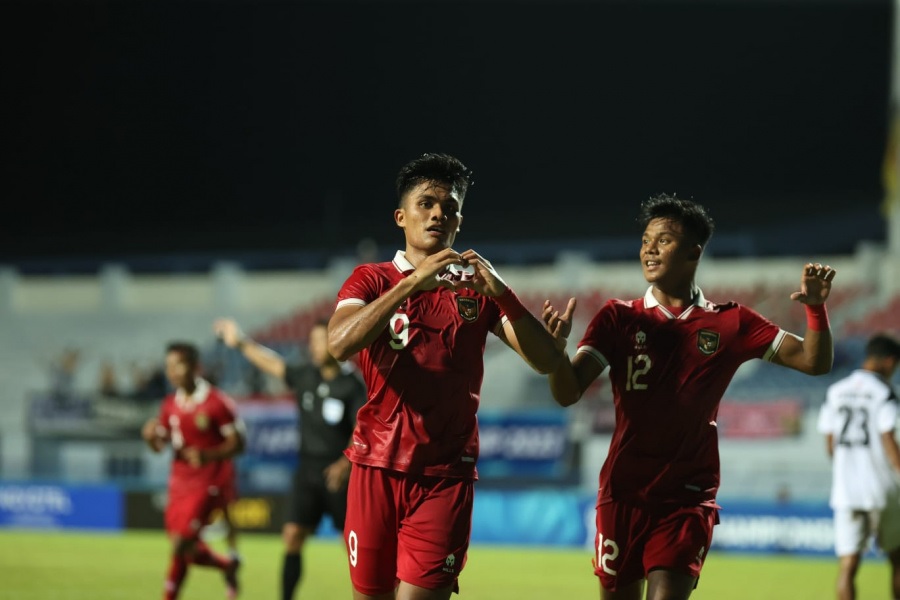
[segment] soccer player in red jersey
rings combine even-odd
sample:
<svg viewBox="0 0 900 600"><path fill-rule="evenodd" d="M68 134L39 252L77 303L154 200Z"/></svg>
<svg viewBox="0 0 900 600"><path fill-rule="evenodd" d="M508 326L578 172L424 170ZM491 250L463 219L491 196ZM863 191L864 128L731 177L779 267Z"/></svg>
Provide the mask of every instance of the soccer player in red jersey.
<svg viewBox="0 0 900 600"><path fill-rule="evenodd" d="M229 397L200 377L199 351L189 343L175 342L167 347L165 368L167 378L176 391L163 400L158 417L147 420L142 431L143 438L154 452L159 452L169 443L174 451L168 489L168 501L165 514L165 524L172 550L163 598L169 600L177 598L189 564L212 567L221 571L225 578L227 599L236 598L238 593L237 570L240 562L214 553L199 537L201 529L208 524L211 513L216 509L224 509L234 496L235 469L232 458L244 448L244 425L237 415L235 404Z"/></svg>
<svg viewBox="0 0 900 600"><path fill-rule="evenodd" d="M642 299L608 301L592 319L572 360L564 359L548 379L554 397L561 406L572 405L608 366L614 396L616 422L609 452L599 476L595 567L604 600L640 600L646 583L647 600L687 600L696 586L718 516L716 498L720 475L716 420L719 403L738 366L755 357L811 375L827 374L833 362L833 342L825 308L835 271L827 265L805 264L798 289L790 298L806 306L807 328L803 338L786 332L751 309L733 302L717 303L707 300L695 283L696 269L715 225L701 204L662 194L643 203L639 220L644 228L640 256L643 273L650 286ZM575 303L573 298L561 314L547 301L541 315L562 348L570 330Z"/></svg>
<svg viewBox="0 0 900 600"><path fill-rule="evenodd" d="M539 372L548 373L556 368L563 355L540 320L528 312L487 260L471 249L460 252L452 247L462 220L461 210L470 179L468 170L453 156L429 153L403 166L396 181L399 201L393 217L405 236L405 251L398 251L391 262L365 264L356 268L340 289L336 309L329 323L329 351L336 359L345 360L358 352L369 401L359 410L348 457L352 463L344 537L347 547L355 599L437 600L450 598L467 556L478 451L477 412L483 375L483 354L488 333L494 333Z"/></svg>

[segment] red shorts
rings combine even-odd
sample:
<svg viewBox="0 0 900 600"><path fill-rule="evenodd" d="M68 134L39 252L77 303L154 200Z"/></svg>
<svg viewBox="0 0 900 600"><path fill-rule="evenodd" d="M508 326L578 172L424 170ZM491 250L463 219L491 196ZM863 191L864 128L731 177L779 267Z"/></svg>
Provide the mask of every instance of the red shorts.
<svg viewBox="0 0 900 600"><path fill-rule="evenodd" d="M432 590L452 586L458 591L457 578L465 563L470 534L474 487L473 480L414 475L373 467L354 464L351 471L348 492L348 504L344 534L349 560L352 585L358 591L369 596L392 592L401 581Z"/></svg>
<svg viewBox="0 0 900 600"><path fill-rule="evenodd" d="M223 509L227 506L228 500L223 494L212 494L205 488L174 491L170 490L165 515L165 525L167 533L178 535L184 539L193 539L197 537L201 528L208 523L212 512L217 509Z"/></svg>
<svg viewBox="0 0 900 600"><path fill-rule="evenodd" d="M220 487L220 492L223 502L226 506L232 504L238 500L239 496L237 489L237 486L233 483Z"/></svg>
<svg viewBox="0 0 900 600"><path fill-rule="evenodd" d="M671 506L639 507L617 502L597 506L597 535L595 539L595 572L604 588L611 591L644 578L652 570L662 568L682 572L699 579L701 568L712 539L713 528L718 522L718 509L705 506Z"/></svg>

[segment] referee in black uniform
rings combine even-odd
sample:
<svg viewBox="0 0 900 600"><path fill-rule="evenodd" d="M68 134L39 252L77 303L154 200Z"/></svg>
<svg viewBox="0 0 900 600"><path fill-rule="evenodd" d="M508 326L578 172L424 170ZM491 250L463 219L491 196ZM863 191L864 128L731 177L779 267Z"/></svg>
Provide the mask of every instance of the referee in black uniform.
<svg viewBox="0 0 900 600"><path fill-rule="evenodd" d="M282 572L282 600L291 600L302 575L302 550L305 540L314 533L325 513L329 514L338 530L344 530L350 462L342 453L350 442L358 411L366 401L366 389L363 381L355 370L338 362L327 352L327 321L319 321L311 328L309 339L310 364L288 367L281 355L245 336L236 322L230 319L219 319L214 324L214 332L229 347L239 349L249 362L264 372L282 379L295 394L298 403L300 431L299 466L294 478L288 513L282 530L285 550Z"/></svg>

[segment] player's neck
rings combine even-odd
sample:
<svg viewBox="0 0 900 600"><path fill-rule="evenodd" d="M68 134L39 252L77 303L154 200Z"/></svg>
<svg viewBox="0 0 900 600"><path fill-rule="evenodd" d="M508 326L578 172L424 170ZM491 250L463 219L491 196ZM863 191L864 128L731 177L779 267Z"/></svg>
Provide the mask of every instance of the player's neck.
<svg viewBox="0 0 900 600"><path fill-rule="evenodd" d="M404 253L405 258L413 267L417 267L429 256L443 249L444 248L435 248L434 251L429 251L413 247L407 244Z"/></svg>
<svg viewBox="0 0 900 600"><path fill-rule="evenodd" d="M407 261L414 267L418 267L419 264L427 257L426 253L422 251L407 245L404 252L404 255Z"/></svg>
<svg viewBox="0 0 900 600"><path fill-rule="evenodd" d="M691 305L694 299L694 294L696 289L692 281L685 286L669 287L662 288L657 284L653 284L652 293L656 300L662 305L668 307L677 307L682 308Z"/></svg>

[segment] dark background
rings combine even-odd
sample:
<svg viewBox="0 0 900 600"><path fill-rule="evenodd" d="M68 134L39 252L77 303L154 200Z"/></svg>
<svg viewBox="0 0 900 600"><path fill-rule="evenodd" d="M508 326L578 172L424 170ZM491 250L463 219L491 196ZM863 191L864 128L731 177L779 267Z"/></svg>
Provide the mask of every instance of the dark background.
<svg viewBox="0 0 900 600"><path fill-rule="evenodd" d="M457 246L488 247L494 258L541 258L561 247L582 247L605 259L636 253L638 230L634 220L640 200L663 190L694 198L707 205L720 226L710 251L722 255L852 252L860 239L883 239L881 170L888 120L892 9L888 0L824 1L443 1L57 1L0 2L3 164L0 262L35 270L75 270L97 260L172 255L217 258L242 255L258 267L353 250L360 239L370 237L387 253L403 243L392 221L394 176L403 163L429 150L457 154L474 172L475 183L464 205L465 222Z"/></svg>

